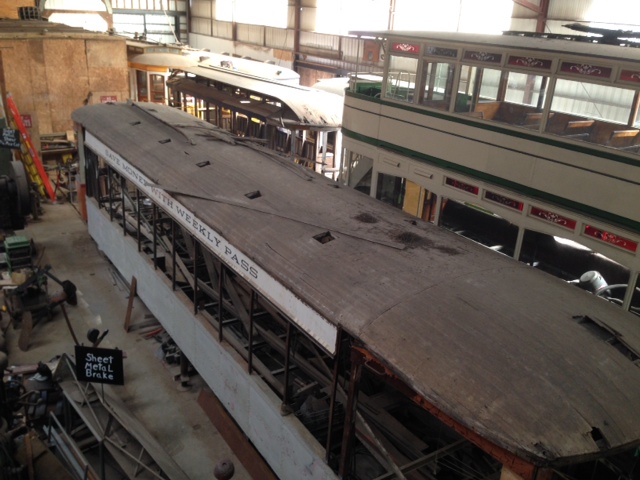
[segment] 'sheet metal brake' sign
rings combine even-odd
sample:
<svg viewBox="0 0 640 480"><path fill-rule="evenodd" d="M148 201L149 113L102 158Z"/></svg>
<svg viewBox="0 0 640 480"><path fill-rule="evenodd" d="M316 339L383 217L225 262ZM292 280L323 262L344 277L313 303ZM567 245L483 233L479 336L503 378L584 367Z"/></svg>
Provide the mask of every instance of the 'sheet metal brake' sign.
<svg viewBox="0 0 640 480"><path fill-rule="evenodd" d="M76 377L81 381L119 385L124 385L123 356L123 350L88 347L77 345L75 346L76 362Z"/></svg>

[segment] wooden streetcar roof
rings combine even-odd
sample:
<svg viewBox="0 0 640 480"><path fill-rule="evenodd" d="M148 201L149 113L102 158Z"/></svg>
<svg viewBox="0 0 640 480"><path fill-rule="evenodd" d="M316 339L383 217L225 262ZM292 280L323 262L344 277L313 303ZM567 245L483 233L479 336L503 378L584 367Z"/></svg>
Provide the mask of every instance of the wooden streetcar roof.
<svg viewBox="0 0 640 480"><path fill-rule="evenodd" d="M179 69L184 67L196 65L197 61L189 57L175 53L161 52L151 52L149 53L142 53L131 57L128 61L133 67L140 66L163 67L167 69Z"/></svg>
<svg viewBox="0 0 640 480"><path fill-rule="evenodd" d="M171 88L175 88L179 91L221 106L228 109L245 114L250 117L254 116L263 119L271 125L283 126L288 128L289 124L298 125L302 123L299 117L290 110L277 105L264 102L257 102L243 103L244 99L207 85L200 83L188 78L175 77L168 80L168 84Z"/></svg>
<svg viewBox="0 0 640 480"><path fill-rule="evenodd" d="M640 356L640 321L636 316L556 278L338 184L263 149L218 140L228 134L179 110L152 104L89 105L74 112L73 119L167 191L189 193L172 195L212 228L220 232L244 254L274 276L326 320L345 329L425 399L458 422L523 459L539 465L553 465L591 459L604 453L640 445L640 368L633 360ZM313 238L329 231L335 240L323 244ZM594 429L601 433L607 446L595 442ZM259 190L262 196L251 200L244 194ZM620 349L603 338L614 336ZM202 168L195 164L209 160L210 164Z"/></svg>
<svg viewBox="0 0 640 480"><path fill-rule="evenodd" d="M297 85L291 85L224 69L207 66L202 64L192 67L184 67L180 70L202 78L223 83L267 97L272 100L277 100L286 105L291 112L297 116L299 123L328 128L338 128L342 125L343 100L341 96L316 89ZM192 80L183 81L181 88L185 88L189 83L196 83ZM172 79L169 83L180 84L178 79ZM207 87L212 91L212 87Z"/></svg>

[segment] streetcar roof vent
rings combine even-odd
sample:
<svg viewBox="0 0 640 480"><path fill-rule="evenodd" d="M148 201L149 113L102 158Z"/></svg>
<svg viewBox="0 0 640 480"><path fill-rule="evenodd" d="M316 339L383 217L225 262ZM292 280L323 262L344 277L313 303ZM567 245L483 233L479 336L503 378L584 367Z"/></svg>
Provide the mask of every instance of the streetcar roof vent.
<svg viewBox="0 0 640 480"><path fill-rule="evenodd" d="M609 448L609 444L607 440L599 428L595 427L592 427L592 429L590 433L592 438L598 447L602 450L608 449Z"/></svg>
<svg viewBox="0 0 640 480"><path fill-rule="evenodd" d="M331 233L327 231L327 232L322 233L315 236L313 238L319 242L323 244L324 244L328 243L336 238L331 235Z"/></svg>
<svg viewBox="0 0 640 480"><path fill-rule="evenodd" d="M630 360L636 365L640 366L640 356L626 344L623 336L614 329L610 327L605 323L587 316L580 315L575 317L579 324L583 325L588 331L598 338L609 344Z"/></svg>

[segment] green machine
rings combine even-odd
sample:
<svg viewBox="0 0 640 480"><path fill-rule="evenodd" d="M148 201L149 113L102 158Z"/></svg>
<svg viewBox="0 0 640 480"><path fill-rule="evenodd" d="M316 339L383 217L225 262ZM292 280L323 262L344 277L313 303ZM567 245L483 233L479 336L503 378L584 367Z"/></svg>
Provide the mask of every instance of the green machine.
<svg viewBox="0 0 640 480"><path fill-rule="evenodd" d="M30 239L24 236L20 236L19 235L7 237L4 241L4 248L9 274L19 269L32 267L32 244Z"/></svg>

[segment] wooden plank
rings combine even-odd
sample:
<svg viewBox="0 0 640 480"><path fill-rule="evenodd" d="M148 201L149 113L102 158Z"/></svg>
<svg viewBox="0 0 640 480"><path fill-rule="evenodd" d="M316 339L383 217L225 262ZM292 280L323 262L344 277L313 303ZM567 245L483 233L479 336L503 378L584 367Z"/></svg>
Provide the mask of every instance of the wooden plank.
<svg viewBox="0 0 640 480"><path fill-rule="evenodd" d="M137 330L151 330L156 329L161 326L159 321L153 317L152 319L148 319L138 323L136 323L130 326L127 332Z"/></svg>
<svg viewBox="0 0 640 480"><path fill-rule="evenodd" d="M137 280L135 276L133 276L131 281L128 301L126 313L125 317L124 328L126 332L129 332L131 328L131 318L133 306L133 302L135 297L137 293Z"/></svg>
<svg viewBox="0 0 640 480"><path fill-rule="evenodd" d="M27 310L22 313L21 324L21 329L19 338L18 343L20 350L27 351L29 347L30 339L31 334L33 329L33 320L32 315L30 311Z"/></svg>
<svg viewBox="0 0 640 480"><path fill-rule="evenodd" d="M247 438L227 412L222 404L214 394L207 388L203 388L198 397L198 403L235 454L252 478L264 480L277 480L277 477L253 445Z"/></svg>

